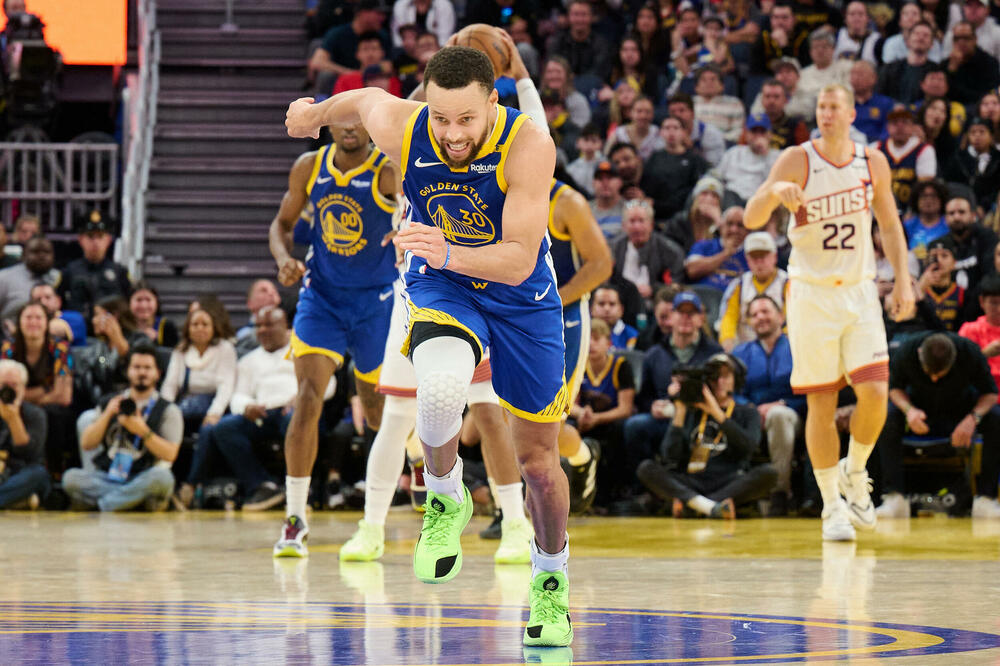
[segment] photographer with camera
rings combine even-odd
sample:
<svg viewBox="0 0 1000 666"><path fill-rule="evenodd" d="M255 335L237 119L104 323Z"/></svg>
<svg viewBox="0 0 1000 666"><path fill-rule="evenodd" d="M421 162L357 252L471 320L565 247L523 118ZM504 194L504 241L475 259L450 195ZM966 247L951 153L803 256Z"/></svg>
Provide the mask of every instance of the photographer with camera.
<svg viewBox="0 0 1000 666"><path fill-rule="evenodd" d="M151 511L165 508L175 484L170 468L178 453L183 432L183 419L180 409L174 404L160 397L155 387L160 377L155 347L151 343L140 341L131 348L127 361L128 391L111 397L98 418L81 430L80 445L84 451L102 447L94 460L95 470L71 469L63 475L63 487L75 504L107 511L127 510L143 504Z"/></svg>
<svg viewBox="0 0 1000 666"><path fill-rule="evenodd" d="M50 491L50 480L44 464L44 447L47 434L47 422L44 410L23 400L29 376L27 369L22 363L3 358L0 362L0 444L0 509L5 509L22 507L35 509Z"/></svg>
<svg viewBox="0 0 1000 666"><path fill-rule="evenodd" d="M673 501L673 515L680 518L687 508L709 517L732 519L736 517L736 506L767 496L777 480L777 471L769 464L750 467L750 460L757 450L761 439L760 417L754 406L735 404L734 395L742 386L747 372L741 361L725 353L714 354L702 367L689 367L677 370L668 393L673 398L674 412L659 460L646 460L638 468L638 476L645 486L661 498Z"/></svg>

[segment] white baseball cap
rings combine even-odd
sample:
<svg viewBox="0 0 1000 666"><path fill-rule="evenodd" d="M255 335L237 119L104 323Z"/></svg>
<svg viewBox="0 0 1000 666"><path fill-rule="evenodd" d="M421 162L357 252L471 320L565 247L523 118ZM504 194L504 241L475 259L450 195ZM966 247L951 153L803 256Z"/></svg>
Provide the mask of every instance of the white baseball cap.
<svg viewBox="0 0 1000 666"><path fill-rule="evenodd" d="M756 251L771 252L776 252L777 248L776 244L770 233L763 231L758 231L747 235L744 242L744 253L749 254Z"/></svg>

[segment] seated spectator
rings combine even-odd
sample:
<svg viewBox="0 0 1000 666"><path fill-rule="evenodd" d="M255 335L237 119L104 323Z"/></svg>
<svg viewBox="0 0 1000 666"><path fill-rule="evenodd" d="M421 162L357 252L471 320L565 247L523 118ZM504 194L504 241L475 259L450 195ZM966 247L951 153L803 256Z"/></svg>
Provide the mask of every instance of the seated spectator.
<svg viewBox="0 0 1000 666"><path fill-rule="evenodd" d="M59 474L66 467L65 460L76 456L76 445L74 424L76 416L69 407L73 401L73 362L68 342L54 340L49 333L50 312L39 302L30 302L22 306L16 317L17 326L12 340L5 340L0 348L0 357L17 361L26 367L29 374L24 399L42 408L47 413L48 427L46 444L47 466L51 474Z"/></svg>
<svg viewBox="0 0 1000 666"><path fill-rule="evenodd" d="M353 90L372 85L371 79L375 78L381 73L389 78L388 92L398 97L401 93L401 85L392 68L391 62L387 61L381 35L374 31L369 31L358 36L355 59L358 63L357 70L341 73L337 78L331 94L338 94L345 91Z"/></svg>
<svg viewBox="0 0 1000 666"><path fill-rule="evenodd" d="M539 93L545 114L549 132L559 152L558 162L565 165L575 153L575 146L580 134L581 129L573 123L566 108L561 92L553 89L542 89Z"/></svg>
<svg viewBox="0 0 1000 666"><path fill-rule="evenodd" d="M970 0L960 4L963 21L953 22L951 26L953 28L962 22L967 22L974 31L978 47L995 58L1000 59L1000 30L992 13L990 3L979 0ZM945 55L953 52L956 40L953 33L946 34L942 46Z"/></svg>
<svg viewBox="0 0 1000 666"><path fill-rule="evenodd" d="M22 262L12 267L0 271L0 317L5 322L11 320L19 309L30 300L31 288L37 284L47 284L53 287L58 287L62 279L60 271L54 268L54 253L52 244L47 238L37 236L28 240L25 246Z"/></svg>
<svg viewBox="0 0 1000 666"><path fill-rule="evenodd" d="M682 211L676 215L667 223L664 233L668 238L673 240L688 253L695 244L711 239L715 229L719 227L722 217L721 203L724 193L724 187L718 179L709 175L700 178L692 191L690 206L686 212Z"/></svg>
<svg viewBox="0 0 1000 666"><path fill-rule="evenodd" d="M415 25L419 30L433 33L440 43L445 43L450 36L456 31L456 22L455 9L450 0L397 0L392 4L391 31L393 35L393 45L398 48L402 46L402 41L398 33L401 26L410 25Z"/></svg>
<svg viewBox="0 0 1000 666"><path fill-rule="evenodd" d="M678 283L664 286L657 290L654 296L652 314L652 323L648 325L640 332L635 349L643 351L661 343L671 335L671 327L670 323L674 297L682 290Z"/></svg>
<svg viewBox="0 0 1000 666"><path fill-rule="evenodd" d="M164 510L175 485L170 468L178 453L183 433L183 418L178 407L157 393L156 386L160 377L155 348L146 341L130 350L127 365L129 387L126 392L110 397L98 418L83 429L79 440L84 451L99 450L93 461L96 469L88 470L77 468L68 470L63 477L63 488L77 507L107 511L122 511L142 506L151 511Z"/></svg>
<svg viewBox="0 0 1000 666"><path fill-rule="evenodd" d="M655 290L667 283L684 280L684 252L676 243L653 231L653 208L644 200L629 200L625 205L623 220L624 233L611 243L615 274L633 283L643 298L651 299Z"/></svg>
<svg viewBox="0 0 1000 666"><path fill-rule="evenodd" d="M79 311L89 318L93 304L107 296L118 296L127 299L132 289L130 278L125 267L113 261L108 255L108 251L113 241L111 222L96 209L88 214L87 219L78 236L78 241L83 251L83 257L70 262L62 272L61 288L64 305L69 309Z"/></svg>
<svg viewBox="0 0 1000 666"><path fill-rule="evenodd" d="M179 332L173 321L161 314L160 299L157 291L152 285L145 281L139 281L135 286L134 290L129 300L129 308L135 323L136 330L146 336L157 345L171 348L176 346L179 341Z"/></svg>
<svg viewBox="0 0 1000 666"><path fill-rule="evenodd" d="M778 0L771 9L769 22L765 22L762 30L751 48L750 63L751 74L758 76L769 76L777 74L776 63L787 60L797 63L808 59L807 45L809 31L796 23L792 4L786 0Z"/></svg>
<svg viewBox="0 0 1000 666"><path fill-rule="evenodd" d="M216 425L225 412L232 397L236 376L237 355L233 344L221 336L223 329L212 309L202 306L189 312L181 331L181 342L171 355L169 365L161 389L164 399L177 403L184 417L185 431L190 434L196 432L203 425Z"/></svg>
<svg viewBox="0 0 1000 666"><path fill-rule="evenodd" d="M567 27L554 33L548 40L546 47L546 57L558 55L565 59L570 64L570 70L575 76L588 75L603 81L610 74L611 64L611 49L605 38L593 31L593 10L588 0L572 0L567 7Z"/></svg>
<svg viewBox="0 0 1000 666"><path fill-rule="evenodd" d="M512 39L530 77L538 79L541 55L533 43L533 36L528 21L522 16L513 14L510 23L504 27Z"/></svg>
<svg viewBox="0 0 1000 666"><path fill-rule="evenodd" d="M668 389L673 381L675 368L682 366L701 366L714 354L722 351L716 342L702 332L705 321L704 307L699 297L694 292L681 292L674 298L671 316L671 336L647 351L643 360L640 386L636 396L637 414L628 418L625 424L626 471L630 480L634 484L634 473L640 462L657 454L674 412L672 396L668 396Z"/></svg>
<svg viewBox="0 0 1000 666"><path fill-rule="evenodd" d="M870 143L880 140L886 132L887 117L895 105L895 101L884 95L876 93L877 73L874 65L865 60L858 60L852 66L850 72L850 84L854 93L856 114L853 126L865 135L866 141Z"/></svg>
<svg viewBox="0 0 1000 666"><path fill-rule="evenodd" d="M708 169L709 165L705 159L691 148L691 141L679 119L668 117L663 120L660 127L660 135L663 141L663 148L654 152L644 166L641 188L653 198L656 219L665 221L683 209L685 202L698 181Z"/></svg>
<svg viewBox="0 0 1000 666"><path fill-rule="evenodd" d="M956 136L948 129L955 121L951 114L948 100L940 97L932 97L927 99L918 112L916 133L921 140L933 146L939 163L939 173L942 173L958 148L958 142Z"/></svg>
<svg viewBox="0 0 1000 666"><path fill-rule="evenodd" d="M275 284L270 279L259 279L254 281L247 293L246 306L250 316L250 323L236 331L237 344L248 338L254 338L256 329L255 320L256 314L263 308L281 306L281 297Z"/></svg>
<svg viewBox="0 0 1000 666"><path fill-rule="evenodd" d="M911 106L917 113L934 98L939 98L945 101L948 133L955 142L964 132L967 119L966 107L958 102L951 100L948 78L945 69L939 64L935 63L932 67L926 68L920 83L921 96ZM978 112L971 113L973 116L980 115L996 122L996 118L989 117L981 111L988 111L988 107L979 106ZM992 101L997 104L997 111L1000 111L1000 99L995 91L990 91L985 97L992 95ZM944 164L952 151L938 152L939 162Z"/></svg>
<svg viewBox="0 0 1000 666"><path fill-rule="evenodd" d="M20 256L22 252L22 248L16 246L16 252L14 247L8 248L8 239L6 227L0 224L0 270L15 266L19 261Z"/></svg>
<svg viewBox="0 0 1000 666"><path fill-rule="evenodd" d="M713 287L721 293L725 292L730 282L749 269L743 250L743 242L748 230L743 226L743 207L734 206L727 209L718 228L719 232L717 237L697 242L692 246L684 263L684 267L690 283Z"/></svg>
<svg viewBox="0 0 1000 666"><path fill-rule="evenodd" d="M624 322L622 318L624 311L620 294L617 288L609 283L605 283L593 291L591 306L591 315L594 320L602 320L607 324L611 332L611 347L615 350L624 350L634 348L638 335L638 331Z"/></svg>
<svg viewBox="0 0 1000 666"><path fill-rule="evenodd" d="M782 57L774 65L774 78L785 87L787 96L786 112L792 117L800 117L808 124L813 124L815 116L816 97L810 92L800 87L802 67L797 60L789 57ZM751 113L755 114L765 111L761 95L759 93L751 107Z"/></svg>
<svg viewBox="0 0 1000 666"><path fill-rule="evenodd" d="M839 84L850 87L850 75L851 61L834 59L834 49L836 40L833 34L826 28L819 28L810 33L809 46L812 64L802 69L798 86L804 94L815 99L823 88L829 85Z"/></svg>
<svg viewBox="0 0 1000 666"><path fill-rule="evenodd" d="M907 49L906 58L884 64L879 73L878 92L904 104L911 104L921 97L920 84L927 70L937 66L928 56L934 44L933 27L922 19L911 27L905 39Z"/></svg>
<svg viewBox="0 0 1000 666"><path fill-rule="evenodd" d="M543 67L539 89L552 89L560 92L570 120L575 126L583 128L591 122L592 114L590 104L586 96L575 89L573 72L569 63L566 59L560 56L549 56Z"/></svg>
<svg viewBox="0 0 1000 666"><path fill-rule="evenodd" d="M116 296L102 298L93 308L92 323L94 335L104 341L112 351L117 352L119 359L125 359L131 346L140 339L148 339L146 335L137 330L136 323L127 301L123 298Z"/></svg>
<svg viewBox="0 0 1000 666"><path fill-rule="evenodd" d="M777 473L771 465L765 464L752 467L749 462L758 449L761 436L760 418L754 406L737 404L734 399L735 392L741 389L745 371L740 362L721 352L713 356L703 366L707 376L701 387L701 395L697 401L687 402L674 393L673 397L674 413L667 432L660 460L647 459L639 465L637 472L642 483L660 498L673 502L672 512L675 518L683 517L686 507L697 514L715 518L736 519L736 507L767 496L776 481Z"/></svg>
<svg viewBox="0 0 1000 666"><path fill-rule="evenodd" d="M979 304L984 314L974 321L966 321L959 330L959 335L972 341L979 346L983 354L987 358L994 381L1000 380L1000 274L990 274L985 277L977 287Z"/></svg>
<svg viewBox="0 0 1000 666"><path fill-rule="evenodd" d="M220 338L232 341L236 339L236 334L231 322L229 314L225 306L216 294L209 292L201 294L189 304L189 313L199 309L203 309L209 312Z"/></svg>
<svg viewBox="0 0 1000 666"><path fill-rule="evenodd" d="M954 243L949 236L942 236L929 243L927 268L918 281L918 295L929 299L937 317L948 331L956 332L966 320L966 290L958 285L954 279L955 255L956 250Z"/></svg>
<svg viewBox="0 0 1000 666"><path fill-rule="evenodd" d="M746 125L747 144L735 145L727 150L716 170L726 189L726 204L742 206L766 180L771 168L778 158L779 151L770 145L770 121L766 113L749 116Z"/></svg>
<svg viewBox="0 0 1000 666"><path fill-rule="evenodd" d="M621 195L625 199L642 199L645 195L640 184L642 179L644 170L643 163L634 147L630 144L619 143L612 147L608 153L608 158L613 165L622 181Z"/></svg>
<svg viewBox="0 0 1000 666"><path fill-rule="evenodd" d="M688 138L688 147L701 157L712 166L717 165L725 152L726 146L725 138L720 130L714 126L695 119L694 102L689 95L682 93L677 93L668 100L668 109L669 117L679 119Z"/></svg>
<svg viewBox="0 0 1000 666"><path fill-rule="evenodd" d="M25 508L36 509L48 494L51 486L49 475L45 467L45 444L47 437L47 421L45 413L42 409L24 400L29 375L23 364L4 358L0 362L0 392L9 389L13 392L13 400L0 400L0 509Z"/></svg>
<svg viewBox="0 0 1000 666"><path fill-rule="evenodd" d="M647 97L639 96L632 105L629 111L629 124L620 125L611 132L605 144L606 151L618 143L629 143L636 147L640 157L645 163L655 151L662 149L663 141L656 126L652 124L654 113L653 102Z"/></svg>
<svg viewBox="0 0 1000 666"><path fill-rule="evenodd" d="M908 242L909 249L920 262L927 260L928 243L950 232L944 214L944 206L948 196L947 189L940 180L919 181L913 189L910 206L917 213L904 222L904 229Z"/></svg>
<svg viewBox="0 0 1000 666"><path fill-rule="evenodd" d="M611 350L611 331L603 320L593 320L587 364L576 404L571 406L570 417L575 420L576 427L580 434L599 443L602 452L600 468L605 471L598 483L598 487L611 483L609 490L631 480L618 478L618 466L611 462L622 452L624 420L632 415L635 395L634 375L629 360ZM603 491L601 496L610 496L609 492Z"/></svg>
<svg viewBox="0 0 1000 666"><path fill-rule="evenodd" d="M606 239L610 240L618 236L622 231L622 215L624 211L624 200L621 195L622 185L622 180L613 164L606 160L599 163L595 169L593 177L594 197L590 204L592 212Z"/></svg>
<svg viewBox="0 0 1000 666"><path fill-rule="evenodd" d="M14 243L23 247L31 239L42 234L41 220L37 215L25 213L20 215L15 221L12 241Z"/></svg>
<svg viewBox="0 0 1000 666"><path fill-rule="evenodd" d="M87 325L81 312L62 310L62 299L50 284L40 283L31 288L29 301L40 301L53 316L50 325L50 333L54 339L64 339L70 342L72 346L81 346L87 344Z"/></svg>
<svg viewBox="0 0 1000 666"><path fill-rule="evenodd" d="M972 188L976 198L978 217L982 217L986 208L992 204L1000 187L1000 151L995 147L992 125L988 120L977 117L969 121L967 133L968 148L954 153L943 174L946 181L965 184Z"/></svg>
<svg viewBox="0 0 1000 666"><path fill-rule="evenodd" d="M601 149L602 144L598 128L592 124L588 124L581 132L576 142L577 158L573 160L567 165L566 170L576 183L580 186L587 197L591 199L595 195L594 186L595 171L601 163L606 161Z"/></svg>
<svg viewBox="0 0 1000 666"><path fill-rule="evenodd" d="M867 62L874 66L878 63L876 52L876 46L882 38L881 33L870 29L870 19L866 4L858 0L854 0L846 5L844 13L844 26L839 29L836 38L836 44L833 55L834 59L846 59L852 61Z"/></svg>
<svg viewBox="0 0 1000 666"><path fill-rule="evenodd" d="M659 83L659 74L657 66L652 63L658 62L650 59L649 53L642 49L642 37L636 33L623 37L618 46L616 56L612 65L611 73L606 83L596 94L597 100L602 103L609 101L613 94L614 87L621 81L626 81L637 89L644 96L654 101L662 98L662 89Z"/></svg>
<svg viewBox="0 0 1000 666"><path fill-rule="evenodd" d="M784 313L788 284L788 274L777 266L777 247L771 234L765 231L749 233L744 240L743 251L750 269L736 279L732 280L723 295L718 324L719 342L727 352L738 344L754 340L757 336L749 311L750 304L760 295L766 295L777 304L780 312Z"/></svg>
<svg viewBox="0 0 1000 666"><path fill-rule="evenodd" d="M806 142L809 137L808 127L801 117L788 114L787 107L789 99L787 90L783 84L775 78L764 81L758 98L761 111L752 111L753 115L765 114L770 122L770 146L779 150ZM743 143L747 137L745 131Z"/></svg>
<svg viewBox="0 0 1000 666"><path fill-rule="evenodd" d="M997 88L1000 83L1000 65L997 58L979 47L977 33L973 25L967 21L960 21L952 27L950 35L954 41L950 49L946 43L944 47L947 57L943 62L947 70L950 95L951 99L967 106L974 104L986 93ZM977 0L972 0L965 5L982 4Z"/></svg>
<svg viewBox="0 0 1000 666"><path fill-rule="evenodd" d="M883 44L881 56L882 63L886 64L907 59L908 49L906 42L911 28L922 20L922 5L915 0L907 0L899 10L898 19L898 24L900 32L887 38ZM929 59L936 63L941 62L943 55L940 40L934 39L932 48L929 53Z"/></svg>
<svg viewBox="0 0 1000 666"><path fill-rule="evenodd" d="M964 288L977 284L984 273L992 272L993 260L993 252L998 240L996 233L977 222L977 213L967 198L957 196L950 199L945 206L945 216L950 232L950 236L956 246L956 282Z"/></svg>
<svg viewBox="0 0 1000 666"><path fill-rule="evenodd" d="M873 146L884 153L888 161L892 177L892 190L899 208L904 209L911 200L913 191L918 181L934 179L937 174L937 159L934 147L921 141L917 135L912 112L906 108L897 108L890 112L887 117L888 139L879 141Z"/></svg>
<svg viewBox="0 0 1000 666"><path fill-rule="evenodd" d="M756 339L736 345L731 354L743 362L747 369L746 383L741 394L756 406L766 438L770 460L777 474L777 481L771 496L770 517L787 515L791 493L791 472L796 436L801 431L806 408L805 396L795 395L790 384L792 361L788 337L783 332L784 318L781 306L766 293L755 295L748 307L748 316Z"/></svg>
<svg viewBox="0 0 1000 666"><path fill-rule="evenodd" d="M719 129L727 141L733 143L738 141L743 130L745 114L743 103L737 98L723 94L724 89L721 71L714 65L706 65L697 71L694 102L695 118Z"/></svg>
<svg viewBox="0 0 1000 666"><path fill-rule="evenodd" d="M928 332L905 341L892 356L890 370L889 412L877 445L882 467L882 504L875 512L882 518L909 518L911 508L905 497L903 437L907 429L914 435L930 439L939 438L948 441L956 450L969 449L978 430L983 438L981 472L976 481L976 492L972 512L973 518L1000 518L1000 504L997 500L997 484L1000 473L1000 409L997 405L998 391L986 359L976 343L952 333L934 333Z"/></svg>
<svg viewBox="0 0 1000 666"><path fill-rule="evenodd" d="M352 22L330 28L323 37L321 46L315 49L308 62L308 77L311 82L315 82L318 90L330 90L335 79L342 74L359 71L360 64L356 57L360 36L374 31L382 36L383 52L389 47L388 40L382 30L386 15L385 9L380 0L359 0L355 5Z"/></svg>

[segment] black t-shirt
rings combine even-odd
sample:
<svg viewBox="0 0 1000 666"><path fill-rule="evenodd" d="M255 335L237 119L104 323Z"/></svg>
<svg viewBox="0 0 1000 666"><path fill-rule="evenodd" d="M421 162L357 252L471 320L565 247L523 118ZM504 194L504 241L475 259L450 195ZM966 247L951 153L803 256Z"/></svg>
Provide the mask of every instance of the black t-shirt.
<svg viewBox="0 0 1000 666"><path fill-rule="evenodd" d="M914 405L926 413L929 421L956 422L969 413L981 395L998 392L997 386L991 374L987 360L976 343L952 333L945 333L955 344L957 355L951 370L936 382L932 382L921 366L918 356L918 347L933 332L927 332L914 336L903 342L891 356L890 369L890 389L899 389L905 391Z"/></svg>
<svg viewBox="0 0 1000 666"><path fill-rule="evenodd" d="M352 24L349 23L332 28L324 35L321 47L328 52L332 61L337 64L355 70L359 68L360 64L356 57L359 35L352 29ZM391 53L385 30L379 32L385 54Z"/></svg>
<svg viewBox="0 0 1000 666"><path fill-rule="evenodd" d="M8 454L6 465L11 472L15 473L27 465L38 464L44 464L45 456L44 447L47 435L47 417L43 409L30 403L24 402L21 406L21 417L30 439L26 445L20 446L15 446L11 438L10 430L6 422L0 420L0 450Z"/></svg>

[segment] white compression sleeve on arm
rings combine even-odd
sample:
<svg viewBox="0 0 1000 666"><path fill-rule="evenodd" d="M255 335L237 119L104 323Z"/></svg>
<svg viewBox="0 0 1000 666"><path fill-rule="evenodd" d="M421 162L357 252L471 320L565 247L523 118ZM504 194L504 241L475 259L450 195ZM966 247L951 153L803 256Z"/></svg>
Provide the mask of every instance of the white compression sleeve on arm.
<svg viewBox="0 0 1000 666"><path fill-rule="evenodd" d="M530 76L516 81L516 87L519 106L521 111L526 114L540 127L548 131L548 126L543 105L538 92Z"/></svg>

